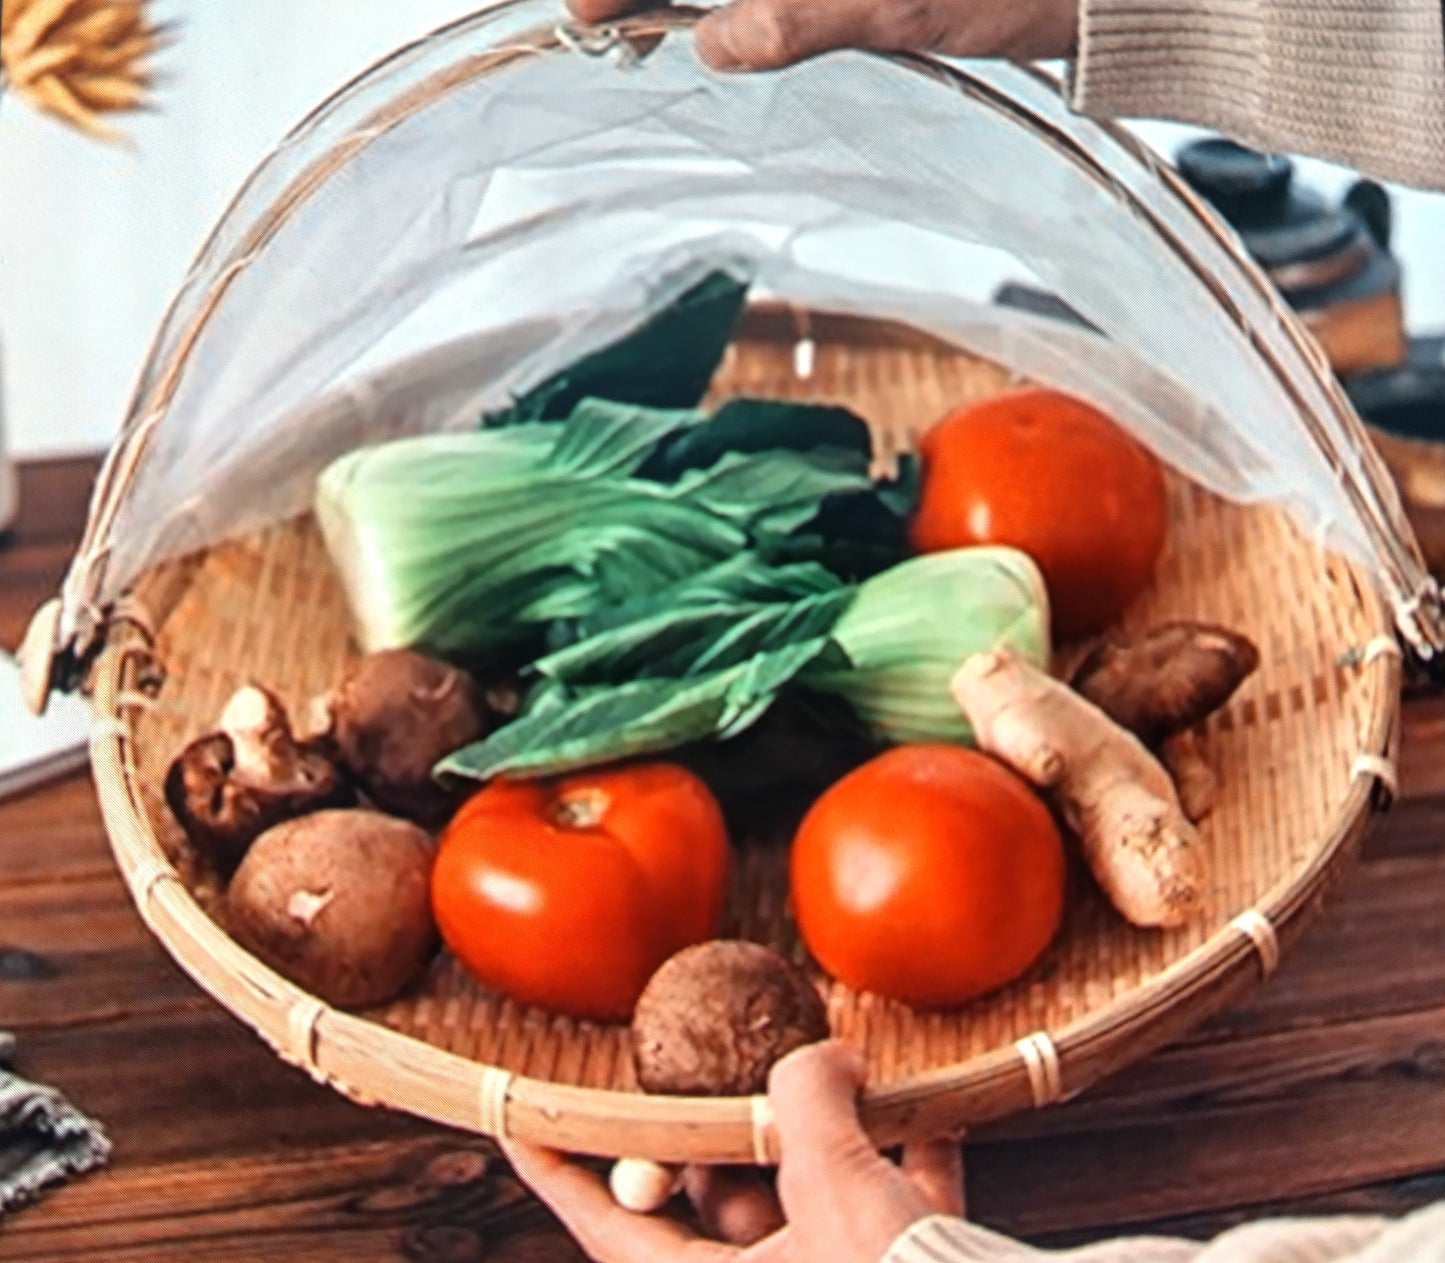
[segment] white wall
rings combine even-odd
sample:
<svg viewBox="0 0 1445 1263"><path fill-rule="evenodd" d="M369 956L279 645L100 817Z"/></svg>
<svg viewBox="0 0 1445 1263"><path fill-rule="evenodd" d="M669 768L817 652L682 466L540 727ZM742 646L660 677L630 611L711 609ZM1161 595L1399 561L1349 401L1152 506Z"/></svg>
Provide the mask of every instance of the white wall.
<svg viewBox="0 0 1445 1263"><path fill-rule="evenodd" d="M0 350L4 356L6 426L15 452L26 455L94 449L109 443L162 312L199 245L241 181L276 140L329 91L395 46L477 6L469 0L249 0L246 4L171 0L160 12L182 20L179 42L164 57L159 112L129 121L135 151L113 151L76 136L11 99L0 102ZM1445 327L1445 198L1403 193L1397 202L1400 246L1408 269L1410 319L1417 328ZM1171 151L1184 130L1157 126L1145 129L1150 138ZM1346 176L1308 163L1304 172L1338 188Z"/></svg>
<svg viewBox="0 0 1445 1263"><path fill-rule="evenodd" d="M460 0L166 0L155 11L180 21L179 39L157 62L167 79L158 92L159 112L124 120L136 144L133 152L115 150L77 136L14 99L0 98L0 344L5 366L5 418L10 444L19 455L104 448L118 425L150 340L186 268L238 186L281 136L332 90L393 48L481 4Z"/></svg>

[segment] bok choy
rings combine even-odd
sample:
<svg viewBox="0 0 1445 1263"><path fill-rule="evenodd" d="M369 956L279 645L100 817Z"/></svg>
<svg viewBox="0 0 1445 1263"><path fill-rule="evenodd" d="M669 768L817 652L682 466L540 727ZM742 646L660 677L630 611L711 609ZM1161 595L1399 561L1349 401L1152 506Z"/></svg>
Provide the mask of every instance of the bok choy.
<svg viewBox="0 0 1445 1263"><path fill-rule="evenodd" d="M866 423L842 408L738 399L710 415L585 399L561 422L522 423L470 432L409 438L351 452L322 471L315 500L317 519L350 601L365 649L412 645L446 656L489 663L532 657L538 648L567 637L570 623L650 598L746 551L774 564L811 560L844 581L868 576L906 555L905 520L915 495L909 469L896 483L875 484L868 474L870 442Z"/></svg>
<svg viewBox="0 0 1445 1263"><path fill-rule="evenodd" d="M519 718L442 762L439 773L483 780L499 774L537 776L736 734L756 720L788 685L843 698L870 732L882 740L968 742L973 734L950 694L949 681L965 657L1005 645L1042 667L1048 659L1048 608L1042 576L1026 554L1007 548L979 547L916 557L859 584L844 583L823 568L807 564L771 570L756 557L740 557L665 594L672 608L608 625L533 664L537 682Z"/></svg>
<svg viewBox="0 0 1445 1263"><path fill-rule="evenodd" d="M1048 658L1048 609L1042 579L1031 560L1009 549L979 548L909 559L906 524L916 499L916 467L905 458L895 481L874 482L870 428L847 409L779 400L738 399L708 413L697 408L745 305L747 285L719 271L626 337L538 383L471 432L409 438L355 451L328 466L318 481L314 509L367 650L410 645L488 673L518 672L525 687L520 714L484 740L450 755L437 773L482 780L498 774L541 775L739 734L790 688L843 700L867 733L887 741L969 741L969 727L949 695L950 676L969 654L1005 644L1041 666Z"/></svg>

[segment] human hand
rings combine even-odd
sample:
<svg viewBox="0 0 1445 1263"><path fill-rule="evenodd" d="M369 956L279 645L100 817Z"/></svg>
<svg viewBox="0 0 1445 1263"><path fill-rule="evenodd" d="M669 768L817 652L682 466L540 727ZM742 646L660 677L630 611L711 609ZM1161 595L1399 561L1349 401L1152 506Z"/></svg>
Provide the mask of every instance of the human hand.
<svg viewBox="0 0 1445 1263"><path fill-rule="evenodd" d="M1022 61L1064 56L1071 52L1076 38L1078 0L734 0L708 14L695 28L699 56L715 69L735 71L777 69L834 49L857 48L879 51L935 52L969 57L1003 57ZM585 22L602 22L649 5L646 0L568 0L574 14Z"/></svg>
<svg viewBox="0 0 1445 1263"><path fill-rule="evenodd" d="M501 1145L519 1177L551 1208L591 1258L600 1263L794 1263L823 1258L832 1263L878 1263L898 1236L913 1223L932 1214L963 1214L961 1151L955 1142L909 1146L898 1167L877 1153L859 1123L855 1100L862 1081L862 1062L849 1047L832 1041L802 1048L780 1061L772 1072L768 1093L782 1152L775 1195L759 1173L717 1168L689 1168L683 1181L705 1231L717 1240L700 1238L669 1217L636 1214L619 1207L602 1179L555 1153L510 1140Z"/></svg>

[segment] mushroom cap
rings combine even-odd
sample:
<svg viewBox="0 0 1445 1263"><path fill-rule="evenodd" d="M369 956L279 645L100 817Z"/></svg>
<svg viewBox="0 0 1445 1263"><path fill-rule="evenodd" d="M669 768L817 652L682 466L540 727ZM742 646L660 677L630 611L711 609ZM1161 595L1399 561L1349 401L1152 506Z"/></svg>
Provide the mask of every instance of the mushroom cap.
<svg viewBox="0 0 1445 1263"><path fill-rule="evenodd" d="M653 1093L713 1096L751 1095L766 1091L769 1072L776 1061L797 1048L829 1037L826 1007L811 980L797 965L765 947L749 942L719 939L682 950L662 965L651 978L636 1005L630 1031L635 1070L640 1086Z"/></svg>
<svg viewBox="0 0 1445 1263"><path fill-rule="evenodd" d="M427 824L439 824L457 804L457 792L437 784L431 770L445 756L485 735L485 708L476 685L468 675L452 665L410 650L394 649L372 653L359 661L330 699L331 739L340 757L377 806Z"/></svg>
<svg viewBox="0 0 1445 1263"><path fill-rule="evenodd" d="M1259 651L1247 637L1226 628L1201 623L1169 622L1157 626L1140 635L1103 642L1087 655L1072 676L1073 688L1148 745L1155 746L1195 726L1226 703L1259 665Z"/></svg>
<svg viewBox="0 0 1445 1263"><path fill-rule="evenodd" d="M164 793L168 806L193 846L223 874L229 876L258 836L281 822L312 811L354 804L356 794L334 763L318 752L298 747L289 763L285 778L267 783L249 779L238 771L235 743L230 735L218 731L191 742L172 763L165 778Z"/></svg>
<svg viewBox="0 0 1445 1263"><path fill-rule="evenodd" d="M226 895L226 917L230 930L241 943L284 976L335 1006L367 1007L389 1001L422 972L438 941L430 907L430 878L435 849L431 837L417 825L363 808L318 812L279 824L257 839L238 868Z"/></svg>

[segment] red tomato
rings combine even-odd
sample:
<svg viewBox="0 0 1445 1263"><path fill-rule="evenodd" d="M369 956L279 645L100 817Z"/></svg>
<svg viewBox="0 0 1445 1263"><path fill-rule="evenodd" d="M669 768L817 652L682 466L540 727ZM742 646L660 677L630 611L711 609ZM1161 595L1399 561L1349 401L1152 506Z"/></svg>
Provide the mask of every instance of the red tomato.
<svg viewBox="0 0 1445 1263"><path fill-rule="evenodd" d="M819 964L848 986L925 1007L953 1006L1013 980L1037 960L1057 932L1063 912L1066 865L1061 836L1048 809L1024 781L1001 764L975 751L948 745L899 746L860 767L829 788L808 812L795 838L791 855L792 900L801 937Z"/></svg>
<svg viewBox="0 0 1445 1263"><path fill-rule="evenodd" d="M1011 545L1029 554L1041 568L1049 593L1055 634L1063 641L1097 633L1115 621L1148 584L1165 541L1168 521L1167 490L1158 461L1105 414L1079 400L1052 390L1032 388L1005 393L964 407L946 417L925 435L921 448L924 471L919 507L912 524L913 545L924 553L980 544Z"/></svg>
<svg viewBox="0 0 1445 1263"><path fill-rule="evenodd" d="M465 803L441 837L432 880L433 909L443 939L467 968L486 985L520 1001L578 1017L626 1020L650 975L675 952L716 935L726 896L730 848L721 810L707 787L688 770L668 764L646 764L583 774L551 782L492 782Z"/></svg>

